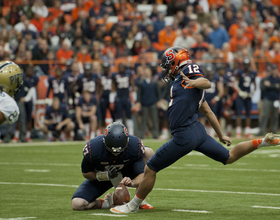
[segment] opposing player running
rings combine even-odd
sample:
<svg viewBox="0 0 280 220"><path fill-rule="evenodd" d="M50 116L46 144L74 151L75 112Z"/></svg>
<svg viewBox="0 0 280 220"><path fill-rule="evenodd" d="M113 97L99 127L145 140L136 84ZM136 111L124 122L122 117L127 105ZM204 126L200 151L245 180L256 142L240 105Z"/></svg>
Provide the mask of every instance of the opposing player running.
<svg viewBox="0 0 280 220"><path fill-rule="evenodd" d="M23 76L22 71L18 65L13 62L7 61L2 61L4 62L0 62L0 125L5 123L12 124L18 120L19 113L20 115L19 109L14 99L13 99L16 94L20 89L22 85L23 79L22 81Z"/></svg>
<svg viewBox="0 0 280 220"><path fill-rule="evenodd" d="M133 199L128 203L124 205L111 208L110 211L114 213L133 213L138 212L139 205L152 190L156 179L156 173L172 164L179 159L193 150L198 151L215 160L224 164L230 164L236 161L246 155L261 147L274 145L278 145L280 141L280 136L270 133L266 135L264 139L257 139L250 141L243 142L238 144L230 150L228 150L210 136L206 134L205 129L197 119L198 109L202 112L210 123L216 132L220 141L230 147L231 143L231 139L223 134L217 119L204 99L204 89L210 88L211 84L205 77L200 67L196 64L192 64L189 53L186 49L179 47L171 47L164 52L162 59L163 79L167 82L171 82L170 100L168 112L170 129L173 137L170 141L162 145L150 159L147 163L145 168L144 177L140 184L137 192Z"/></svg>

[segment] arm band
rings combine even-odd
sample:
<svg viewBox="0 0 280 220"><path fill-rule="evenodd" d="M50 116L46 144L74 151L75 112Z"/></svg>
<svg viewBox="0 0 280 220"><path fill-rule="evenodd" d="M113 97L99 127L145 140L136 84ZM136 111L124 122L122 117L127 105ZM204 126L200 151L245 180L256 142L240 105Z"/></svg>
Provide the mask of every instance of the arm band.
<svg viewBox="0 0 280 220"><path fill-rule="evenodd" d="M96 179L99 181L109 181L110 180L108 176L108 172L107 171L103 172L100 171L96 173Z"/></svg>

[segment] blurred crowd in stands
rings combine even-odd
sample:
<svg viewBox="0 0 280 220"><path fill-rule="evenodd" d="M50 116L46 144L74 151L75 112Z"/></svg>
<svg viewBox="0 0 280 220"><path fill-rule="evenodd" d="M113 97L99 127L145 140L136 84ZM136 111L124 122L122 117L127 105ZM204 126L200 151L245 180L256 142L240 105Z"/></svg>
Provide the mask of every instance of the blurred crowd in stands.
<svg viewBox="0 0 280 220"><path fill-rule="evenodd" d="M230 136L233 132L237 137L241 137L242 114L245 118L245 136L250 137L251 133L252 97L258 89L260 91L256 100L260 100L257 112L260 124L259 135L264 133L271 114L273 124L272 128L274 132L278 130L280 49L280 0L111 0L1 0L0 5L0 60L13 60L21 66L25 74L24 87L15 99L20 107L21 117L16 125L5 129L5 142L31 141L34 124L34 111L37 101L44 100L48 103L43 122L37 127L46 134L49 141L59 138L89 139L102 132L109 120L124 121L131 133L143 138L151 135L154 138L169 139L167 113L170 87L161 80L161 71L158 65L163 51L172 46L180 46L189 50L192 60L202 66L213 86L206 92L208 96L207 100L218 117L226 120L225 130ZM270 110L263 111L261 100ZM233 131L232 119L235 119L235 130ZM202 115L200 115L202 122L207 125ZM213 133L209 127L208 132ZM47 102L53 97L52 102Z"/></svg>

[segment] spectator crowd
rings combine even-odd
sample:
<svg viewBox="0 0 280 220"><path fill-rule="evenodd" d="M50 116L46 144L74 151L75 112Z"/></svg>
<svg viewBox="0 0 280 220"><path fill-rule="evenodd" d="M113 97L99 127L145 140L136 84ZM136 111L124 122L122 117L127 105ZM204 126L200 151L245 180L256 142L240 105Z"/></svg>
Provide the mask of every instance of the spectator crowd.
<svg viewBox="0 0 280 220"><path fill-rule="evenodd" d="M168 124L167 113L170 86L161 81L161 71L158 66L163 51L172 46L180 46L186 48L190 53L192 60L200 65L213 85L208 92L208 101L218 117L226 121L225 129L228 134L235 133L236 137L241 137L242 120L245 116L245 136L251 137L252 99L255 91L260 90L258 111L260 127L259 134L265 132L269 119L269 111L261 106L265 105L270 107L274 133L278 128L279 107L280 33L280 1L274 0L103 0L1 0L0 5L0 60L12 60L20 65L25 75L23 89L15 98L21 111L21 117L15 127L15 133L10 126L6 130L5 141L31 141L35 100L53 98L52 103L46 107L45 120L40 126L40 130L47 135L49 142L59 137L62 141L67 138L88 139L102 133L108 120L124 121L131 133L143 138L151 134L153 138L168 139ZM41 88L39 83L42 76L47 76L46 91ZM232 119L236 119L235 131L233 131ZM200 114L203 123L207 126L207 123ZM213 133L209 127L208 132Z"/></svg>

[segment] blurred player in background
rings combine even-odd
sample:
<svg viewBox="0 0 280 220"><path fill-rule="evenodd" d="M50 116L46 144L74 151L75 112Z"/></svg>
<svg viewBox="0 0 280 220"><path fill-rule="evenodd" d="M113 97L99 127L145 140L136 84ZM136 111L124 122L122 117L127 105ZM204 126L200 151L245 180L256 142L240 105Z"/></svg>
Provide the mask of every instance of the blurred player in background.
<svg viewBox="0 0 280 220"><path fill-rule="evenodd" d="M83 150L82 173L86 180L81 184L72 197L72 206L73 210L82 210L106 208L112 208L112 196L109 192L104 199L97 199L108 190L113 187L117 187L120 182L127 186L137 188L142 180L143 178L144 167L147 161L154 153L152 149L144 146L142 142L139 138L128 134L127 129L121 122L114 122L107 126L104 134L96 137L87 142ZM144 200L140 205L140 208L145 209L152 209L153 207Z"/></svg>
<svg viewBox="0 0 280 220"><path fill-rule="evenodd" d="M232 70L228 69L224 77L225 91L226 100L224 104L224 109L223 114L226 120L226 132L227 136L231 136L232 132L232 118L231 118L235 109L235 102L238 95L238 92L236 88L235 89L236 83L235 85L236 77L237 75L239 70L238 65L239 65L238 62L234 62L234 66Z"/></svg>
<svg viewBox="0 0 280 220"><path fill-rule="evenodd" d="M202 70L197 64L191 63L189 53L186 49L179 47L170 47L163 53L161 66L163 70L163 79L167 82L172 83L170 94L171 96L168 113L170 127L173 138L168 142L162 145L149 160L145 167L144 176L134 197L130 202L124 205L114 207L110 209L111 212L119 214L126 213L134 213L138 212L140 204L153 189L156 179L156 173L172 164L185 155L189 153L193 150L200 152L213 159L224 164L230 164L236 161L246 155L261 147L280 145L280 135L275 135L271 133L267 134L264 139L256 139L251 141L241 142L229 150L207 134L204 127L197 119L198 109L203 113L216 132L217 136L221 142L230 146L231 142L230 138L224 135L217 119L204 98L204 89L209 89L211 85L210 81L206 79Z"/></svg>
<svg viewBox="0 0 280 220"><path fill-rule="evenodd" d="M21 98L20 101L25 103L25 107L26 125L26 139L27 143L32 141L31 136L32 122L33 102L34 98L38 97L37 96L37 86L39 79L38 77L34 75L34 71L33 66L27 66L25 73L23 77L24 82L23 87L24 93L24 97ZM19 139L20 131L16 128L13 140L12 139L13 143L17 143Z"/></svg>
<svg viewBox="0 0 280 220"><path fill-rule="evenodd" d="M110 109L112 118L114 116L113 113L113 112L110 108L110 103L109 99L110 93L112 89L112 78L110 74L110 70L111 68L110 63L106 62L103 62L102 67L103 72L102 73L101 77L100 77L102 85L103 85L103 92L100 99L100 103L101 121L101 127L105 128L106 126L106 121L105 123L106 116L106 112L109 108Z"/></svg>
<svg viewBox="0 0 280 220"><path fill-rule="evenodd" d="M236 138L240 138L241 136L241 132L242 120L241 118L243 107L245 107L246 115L245 135L248 139L252 136L250 132L251 126L251 121L250 117L252 105L252 100L251 98L253 94L251 91L251 87L252 83L254 86L254 90L256 90L256 86L255 79L257 74L256 72L251 70L251 63L249 58L244 58L243 63L243 70L240 70L236 76L235 88L236 88L238 92L238 96L235 103L236 113Z"/></svg>
<svg viewBox="0 0 280 220"><path fill-rule="evenodd" d="M66 141L66 134L64 133L69 133L74 129L75 125L72 121L69 115L65 104L61 103L58 97L54 97L53 100L52 106L47 107L45 117L44 123L40 128L41 131L48 135L48 141L53 141L55 137L56 138L60 138L61 141Z"/></svg>
<svg viewBox="0 0 280 220"><path fill-rule="evenodd" d="M209 105L211 109L216 116L218 115L218 104L220 100L224 94L224 88L222 83L218 74L214 72L214 69L212 64L208 64L205 69L205 77L209 80L211 84L210 88L205 90L205 99ZM211 136L214 137L215 132L213 128L211 126L207 125L206 124L206 120L204 115L200 112L199 113L199 120L206 128L207 133ZM216 70L219 71L219 69Z"/></svg>
<svg viewBox="0 0 280 220"><path fill-rule="evenodd" d="M118 73L114 73L112 76L113 83L112 84L112 90L110 94L110 103L114 103L115 119L117 121L122 122L123 120L123 113L125 112L126 119L126 123L130 134L134 135L134 128L133 121L131 117L131 104L130 91L131 91L134 84L132 76L132 73L128 70L126 70L124 64L120 63L118 67Z"/></svg>
<svg viewBox="0 0 280 220"><path fill-rule="evenodd" d="M0 125L5 124L3 123L11 124L15 123L18 119L20 112L18 107L14 99L13 99L16 94L18 93L22 85L23 79L23 75L22 71L19 66L12 62L8 61L2 61L4 62L0 62ZM0 143L2 143L1 137L1 133L0 136Z"/></svg>
<svg viewBox="0 0 280 220"><path fill-rule="evenodd" d="M275 133L277 132L279 121L279 114L280 82L278 66L277 64L273 64L271 67L271 73L265 78L261 81L260 86L261 87L263 100L262 99L263 112L259 127L260 129L258 135L259 136L263 135L266 129L269 119L270 117L272 120L272 132Z"/></svg>
<svg viewBox="0 0 280 220"><path fill-rule="evenodd" d="M55 77L49 77L48 83L49 83L48 89L47 92L46 97L49 98L50 92L52 89L53 93L53 97L57 97L59 98L61 103L66 103L66 99L67 81L66 77L63 77L63 73L61 69L59 68L58 67L55 71Z"/></svg>
<svg viewBox="0 0 280 220"><path fill-rule="evenodd" d="M96 112L97 108L97 103L96 99L94 95L92 95L91 91L87 90L83 90L83 92L81 96L77 99L76 108L76 120L78 125L81 130L85 131L85 138L83 139L88 140L94 138L96 134L97 122Z"/></svg>

